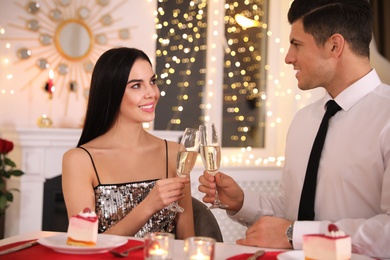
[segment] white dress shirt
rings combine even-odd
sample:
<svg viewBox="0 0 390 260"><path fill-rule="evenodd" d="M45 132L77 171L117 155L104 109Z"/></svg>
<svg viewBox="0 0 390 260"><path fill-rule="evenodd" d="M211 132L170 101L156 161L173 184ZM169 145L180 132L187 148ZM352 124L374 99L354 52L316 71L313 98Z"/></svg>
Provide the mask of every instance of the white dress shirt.
<svg viewBox="0 0 390 260"><path fill-rule="evenodd" d="M298 214L299 203L307 165L313 142L325 111L325 104L331 97L327 94L321 99L298 111L291 124L287 137L285 157L285 164L281 181L281 197L270 197L255 193L245 191L243 208L237 213L228 212L229 216L234 220L244 225L249 226L262 216L269 215L285 218L295 222L293 233L293 244L295 249L302 249L302 234L313 233L325 233L330 222L334 223L342 230L351 236L353 252L379 258L390 258L390 169L389 165L390 157L390 86L382 84L375 70L373 70L338 95L335 100L343 109L330 119L328 131L319 165L315 203L315 221L296 221Z"/></svg>

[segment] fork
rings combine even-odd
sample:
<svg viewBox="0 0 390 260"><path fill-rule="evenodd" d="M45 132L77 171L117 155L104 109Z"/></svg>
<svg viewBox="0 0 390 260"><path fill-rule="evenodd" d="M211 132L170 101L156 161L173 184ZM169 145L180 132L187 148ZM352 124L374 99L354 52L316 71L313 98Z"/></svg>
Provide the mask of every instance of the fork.
<svg viewBox="0 0 390 260"><path fill-rule="evenodd" d="M130 252L138 250L144 248L144 245L138 245L140 246L135 246L128 249L122 252L119 252L111 250L109 252L113 255L117 257L123 257L123 258L128 256Z"/></svg>
<svg viewBox="0 0 390 260"><path fill-rule="evenodd" d="M246 260L255 260L260 257L264 255L265 253L265 251L263 250L259 250L257 251L251 256Z"/></svg>

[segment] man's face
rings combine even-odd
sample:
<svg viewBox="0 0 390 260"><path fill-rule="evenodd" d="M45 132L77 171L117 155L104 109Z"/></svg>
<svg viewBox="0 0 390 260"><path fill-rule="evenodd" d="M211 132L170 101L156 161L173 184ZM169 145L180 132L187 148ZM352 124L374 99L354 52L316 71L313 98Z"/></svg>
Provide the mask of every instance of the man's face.
<svg viewBox="0 0 390 260"><path fill-rule="evenodd" d="M296 71L296 77L298 81L298 87L302 90L307 90L316 88L320 86L325 88L333 77L333 71L330 62L330 55L323 46L318 46L315 41L313 36L305 32L303 27L302 20L298 20L292 24L290 36L290 48L285 58L285 62L292 65Z"/></svg>

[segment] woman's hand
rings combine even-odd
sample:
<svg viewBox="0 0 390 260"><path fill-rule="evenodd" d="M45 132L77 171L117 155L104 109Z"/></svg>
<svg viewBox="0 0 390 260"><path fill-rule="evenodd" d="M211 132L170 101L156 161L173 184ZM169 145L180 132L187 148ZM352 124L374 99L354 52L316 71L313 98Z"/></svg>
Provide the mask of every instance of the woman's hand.
<svg viewBox="0 0 390 260"><path fill-rule="evenodd" d="M148 204L154 212L158 211L167 206L175 201L182 199L184 196L184 191L185 185L190 183L190 178L173 177L175 178L170 178L159 180L157 181L155 186L144 200L148 202Z"/></svg>
<svg viewBox="0 0 390 260"><path fill-rule="evenodd" d="M203 175L200 176L199 179L200 184L198 188L199 192L206 193L202 200L206 203L213 203L215 199L215 189L218 189L219 198L222 203L228 205L227 210L236 211L236 212L240 210L242 206L244 197L243 191L235 181L229 176L219 171L215 176L210 175L207 171L204 171Z"/></svg>

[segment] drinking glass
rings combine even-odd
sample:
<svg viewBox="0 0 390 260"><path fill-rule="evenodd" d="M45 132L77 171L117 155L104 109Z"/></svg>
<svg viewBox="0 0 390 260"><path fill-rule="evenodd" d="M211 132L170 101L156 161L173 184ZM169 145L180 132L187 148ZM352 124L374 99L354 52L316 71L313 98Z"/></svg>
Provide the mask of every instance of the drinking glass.
<svg viewBox="0 0 390 260"><path fill-rule="evenodd" d="M199 259L201 259L214 260L215 256L215 244L216 242L214 238L208 237L197 236L195 237L190 237L185 239L184 242L184 251L186 255L186 260Z"/></svg>
<svg viewBox="0 0 390 260"><path fill-rule="evenodd" d="M176 162L176 172L179 177L185 177L189 175L193 168L195 164L197 158L199 147L199 142L198 129L186 128L181 138L180 142L180 146ZM176 212L182 212L185 210L178 205L177 201L168 206L169 209Z"/></svg>
<svg viewBox="0 0 390 260"><path fill-rule="evenodd" d="M144 239L144 259L149 260L172 260L174 251L174 235L170 233L158 232L150 233L145 234Z"/></svg>
<svg viewBox="0 0 390 260"><path fill-rule="evenodd" d="M214 123L209 124L203 124L199 126L200 144L200 152L203 164L207 172L212 175L215 176L219 170L220 165L221 157L220 145ZM218 192L216 188L214 204L210 206L209 209L217 208L221 208L223 209L227 208L227 205L221 203L218 197Z"/></svg>

